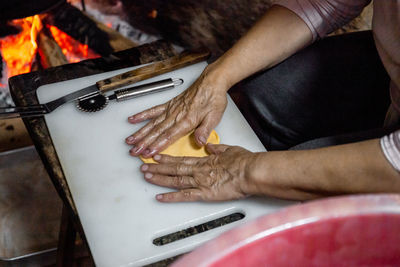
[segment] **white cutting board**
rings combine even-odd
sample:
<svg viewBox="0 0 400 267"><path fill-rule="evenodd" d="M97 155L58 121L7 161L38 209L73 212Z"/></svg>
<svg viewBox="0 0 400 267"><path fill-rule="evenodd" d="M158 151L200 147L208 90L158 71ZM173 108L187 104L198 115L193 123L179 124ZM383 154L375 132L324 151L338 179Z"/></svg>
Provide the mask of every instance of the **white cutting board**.
<svg viewBox="0 0 400 267"><path fill-rule="evenodd" d="M44 117L75 203L94 259L97 266L141 266L189 251L229 229L257 217L293 203L274 199L259 199L251 198L243 200L220 203L180 203L172 204L160 203L155 200L155 194L170 190L146 182L139 170L140 160L128 154L130 147L124 143L125 138L145 124L133 125L127 122L128 116L153 106L167 101L184 90L195 81L207 64L203 62L140 82L145 83L170 77L184 79L184 84L172 90L149 95L119 103L112 101L104 110L94 113L82 113L71 103L66 104ZM216 129L221 139L221 143L241 146L252 151L265 151L263 146L230 98L222 121ZM97 81L136 68L133 67L72 80L41 86L37 91L39 102L43 103L90 85ZM242 220L171 243L161 246L155 246L152 242L155 238L225 216L236 212L242 212L246 216Z"/></svg>

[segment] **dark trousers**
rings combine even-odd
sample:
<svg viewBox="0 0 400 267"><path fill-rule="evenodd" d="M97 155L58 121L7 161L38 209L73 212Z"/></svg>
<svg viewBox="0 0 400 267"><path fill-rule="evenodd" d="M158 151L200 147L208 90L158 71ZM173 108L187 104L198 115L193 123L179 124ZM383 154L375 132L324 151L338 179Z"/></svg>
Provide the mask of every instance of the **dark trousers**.
<svg viewBox="0 0 400 267"><path fill-rule="evenodd" d="M390 79L383 66L376 50L371 31L366 31L325 38L304 49L273 68L256 74L234 86L229 92L235 102L257 135L268 150L283 150L295 147L301 149L346 143L380 137L394 129L382 129L386 112L390 104L389 87Z"/></svg>

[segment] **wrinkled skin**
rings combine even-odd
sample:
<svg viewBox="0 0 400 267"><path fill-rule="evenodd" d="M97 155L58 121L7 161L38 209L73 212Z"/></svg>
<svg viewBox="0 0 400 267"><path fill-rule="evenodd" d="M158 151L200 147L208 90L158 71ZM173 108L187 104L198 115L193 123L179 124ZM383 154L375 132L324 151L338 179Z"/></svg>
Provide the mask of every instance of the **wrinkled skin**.
<svg viewBox="0 0 400 267"><path fill-rule="evenodd" d="M207 149L210 155L202 158L190 157L175 157L164 155L157 155L153 157L159 164L145 164L141 166L141 170L144 174L145 179L150 183L166 187L177 189L177 192L164 193L156 196L157 200L163 202L179 202L202 201L220 201L238 199L246 197L248 171L248 167L255 154L240 147L235 147L224 145L215 145L207 144Z"/></svg>
<svg viewBox="0 0 400 267"><path fill-rule="evenodd" d="M178 139L195 129L195 134L196 143L200 146L205 145L208 137L211 132L220 121L227 104L227 99L226 92L229 87L220 84L208 76L209 68L206 69L193 85L184 92L167 102L143 111L128 118L129 123L138 123L147 120L151 120L147 124L134 134L126 138L126 143L132 146L130 153L133 156L141 155L146 158L156 155Z"/></svg>

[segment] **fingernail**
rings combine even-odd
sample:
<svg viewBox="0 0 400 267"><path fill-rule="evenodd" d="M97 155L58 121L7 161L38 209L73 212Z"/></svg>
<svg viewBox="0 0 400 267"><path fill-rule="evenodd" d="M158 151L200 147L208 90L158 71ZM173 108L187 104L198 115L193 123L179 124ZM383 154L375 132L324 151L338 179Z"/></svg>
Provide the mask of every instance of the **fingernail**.
<svg viewBox="0 0 400 267"><path fill-rule="evenodd" d="M142 165L141 168L142 171L144 171L148 170L149 166L147 165Z"/></svg>
<svg viewBox="0 0 400 267"><path fill-rule="evenodd" d="M150 155L155 153L155 151L156 150L147 148L143 153L144 156L152 156Z"/></svg>
<svg viewBox="0 0 400 267"><path fill-rule="evenodd" d="M127 142L131 142L134 141L135 138L132 136L131 136L127 138L126 139Z"/></svg>
<svg viewBox="0 0 400 267"><path fill-rule="evenodd" d="M136 155L137 154L143 149L143 146L138 146L140 147L136 147L132 150L135 150L133 151Z"/></svg>
<svg viewBox="0 0 400 267"><path fill-rule="evenodd" d="M132 120L136 117L133 116L131 116L127 118L129 119L127 120Z"/></svg>
<svg viewBox="0 0 400 267"><path fill-rule="evenodd" d="M201 137L200 135L199 140L201 144L206 144L207 140L202 136Z"/></svg>
<svg viewBox="0 0 400 267"><path fill-rule="evenodd" d="M145 178L147 179L151 179L153 176L153 174L151 173L145 173Z"/></svg>
<svg viewBox="0 0 400 267"><path fill-rule="evenodd" d="M162 200L163 198L164 197L160 194L158 195L156 195L156 199L158 200Z"/></svg>
<svg viewBox="0 0 400 267"><path fill-rule="evenodd" d="M161 155L158 154L154 156L153 159L157 161L159 161L161 159Z"/></svg>
<svg viewBox="0 0 400 267"><path fill-rule="evenodd" d="M130 153L133 154L137 154L139 152L141 148L136 146L134 146L130 149Z"/></svg>

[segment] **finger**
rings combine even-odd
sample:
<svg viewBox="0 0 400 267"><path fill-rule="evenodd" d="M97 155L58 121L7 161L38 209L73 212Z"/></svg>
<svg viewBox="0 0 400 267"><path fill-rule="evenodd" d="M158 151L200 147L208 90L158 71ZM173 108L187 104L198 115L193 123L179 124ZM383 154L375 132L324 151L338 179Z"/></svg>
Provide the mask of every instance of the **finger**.
<svg viewBox="0 0 400 267"><path fill-rule="evenodd" d="M136 135L136 133L132 136L138 140L132 143L136 146L131 149L130 154L137 157L141 153L143 157L148 158L157 153L161 150L154 150L153 146L150 149L149 145L153 143L158 137L167 131L167 129L171 127L173 123L173 119L163 120L160 124L156 122L150 130L146 129L142 132L141 132Z"/></svg>
<svg viewBox="0 0 400 267"><path fill-rule="evenodd" d="M166 187L177 189L183 189L192 188L197 186L194 180L191 176L168 176L164 175L154 174L147 172L144 174L144 178L150 183L161 186Z"/></svg>
<svg viewBox="0 0 400 267"><path fill-rule="evenodd" d="M131 123L138 123L158 116L164 112L166 108L167 105L165 104L161 104L148 109L128 117L128 122Z"/></svg>
<svg viewBox="0 0 400 267"><path fill-rule="evenodd" d="M196 142L199 146L203 146L207 144L207 140L211 132L218 124L220 120L220 118L217 114L217 116L213 115L209 115L205 117L205 118L195 131L194 134Z"/></svg>
<svg viewBox="0 0 400 267"><path fill-rule="evenodd" d="M161 202L167 202L165 203L174 202L190 202L202 200L201 193L199 190L195 189L184 189L177 192L173 192L160 194L156 195L156 199Z"/></svg>
<svg viewBox="0 0 400 267"><path fill-rule="evenodd" d="M143 172L149 172L153 174L159 174L173 176L192 176L193 174L193 165L189 165L180 163L177 163L173 164L145 164L141 166L140 170Z"/></svg>
<svg viewBox="0 0 400 267"><path fill-rule="evenodd" d="M153 128L159 124L165 119L165 114L164 116L160 116L156 118L155 118L149 122L144 126L133 134L125 139L126 143L130 145L132 145L138 142L146 136Z"/></svg>
<svg viewBox="0 0 400 267"><path fill-rule="evenodd" d="M143 154L144 157L150 157L162 151L181 137L188 133L191 129L191 124L185 121L181 121L174 125L170 125L170 127L166 130L164 130L162 134L156 137L156 139L151 140L152 142L149 146L147 152L146 150Z"/></svg>
<svg viewBox="0 0 400 267"><path fill-rule="evenodd" d="M206 146L206 150L211 154L217 154L215 155L222 153L226 151L230 146L222 144L212 144L208 143Z"/></svg>
<svg viewBox="0 0 400 267"><path fill-rule="evenodd" d="M181 163L190 165L194 165L204 160L202 159L204 158L194 157L177 157L166 155L162 155L158 154L158 155L153 156L153 159L158 162L161 163Z"/></svg>

